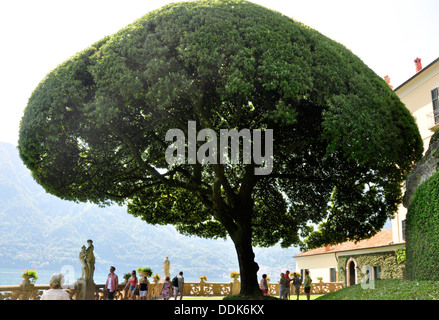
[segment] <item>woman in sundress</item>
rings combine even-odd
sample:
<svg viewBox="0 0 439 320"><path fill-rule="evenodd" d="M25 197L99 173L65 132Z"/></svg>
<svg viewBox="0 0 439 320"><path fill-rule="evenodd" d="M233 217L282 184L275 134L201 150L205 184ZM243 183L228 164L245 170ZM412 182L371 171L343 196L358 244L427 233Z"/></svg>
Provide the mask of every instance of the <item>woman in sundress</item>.
<svg viewBox="0 0 439 320"><path fill-rule="evenodd" d="M165 282L163 284L162 290L161 294L164 300L169 300L169 299L171 295L171 286L170 277L166 277Z"/></svg>

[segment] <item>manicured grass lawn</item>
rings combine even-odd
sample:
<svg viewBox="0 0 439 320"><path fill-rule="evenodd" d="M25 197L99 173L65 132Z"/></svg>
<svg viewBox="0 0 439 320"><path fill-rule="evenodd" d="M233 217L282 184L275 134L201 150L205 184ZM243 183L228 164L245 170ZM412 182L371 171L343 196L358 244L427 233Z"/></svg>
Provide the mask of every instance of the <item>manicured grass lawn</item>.
<svg viewBox="0 0 439 320"><path fill-rule="evenodd" d="M374 288L364 290L360 284L344 288L335 292L330 293L320 297L316 300L435 300L439 299L439 281L416 281L392 279L385 280L378 280L374 282Z"/></svg>
<svg viewBox="0 0 439 320"><path fill-rule="evenodd" d="M324 295L320 295L312 294L310 296L310 300L315 300ZM306 295L300 295L299 298L299 300L307 300ZM296 301L297 297L298 296L291 296L291 300Z"/></svg>
<svg viewBox="0 0 439 320"><path fill-rule="evenodd" d="M223 300L224 296L184 296L183 298L183 302L185 300Z"/></svg>

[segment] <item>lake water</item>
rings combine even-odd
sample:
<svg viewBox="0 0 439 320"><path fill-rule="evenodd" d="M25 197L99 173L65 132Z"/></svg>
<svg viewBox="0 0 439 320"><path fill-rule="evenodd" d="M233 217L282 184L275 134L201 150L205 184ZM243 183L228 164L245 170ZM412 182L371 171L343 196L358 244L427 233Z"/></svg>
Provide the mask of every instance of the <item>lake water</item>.
<svg viewBox="0 0 439 320"><path fill-rule="evenodd" d="M69 268L69 266L65 266L60 270L40 270L36 269L38 274L39 278L36 283L40 285L48 285L51 277L54 273L59 272L63 273L65 280L65 284L74 284L81 275L76 273L73 268ZM20 284L24 279L20 277L24 270L16 268L0 268L0 286L9 285L15 285ZM97 284L104 284L106 281L109 272L101 273L103 272L95 272L94 277L94 282ZM209 278L209 282L217 282L226 283L232 280L223 278L219 279L215 279ZM199 279L187 277L185 277L185 282L199 282ZM119 283L123 283L123 274L118 274L119 279Z"/></svg>
<svg viewBox="0 0 439 320"><path fill-rule="evenodd" d="M36 269L38 274L39 278L36 283L42 285L49 284L52 275L57 272L61 272L65 277L65 284L73 284L82 274L75 274L74 270L67 268L62 269L64 270L40 270ZM24 279L20 277L24 270L16 268L0 268L0 285L13 285L20 284ZM105 283L108 273L95 273L94 277L95 283L100 284Z"/></svg>

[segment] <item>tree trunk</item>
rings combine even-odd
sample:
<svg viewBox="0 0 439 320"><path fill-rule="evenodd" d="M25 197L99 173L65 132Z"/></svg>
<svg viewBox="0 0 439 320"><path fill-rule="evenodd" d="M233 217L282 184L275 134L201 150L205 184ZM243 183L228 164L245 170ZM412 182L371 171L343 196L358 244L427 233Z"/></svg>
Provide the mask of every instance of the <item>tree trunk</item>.
<svg viewBox="0 0 439 320"><path fill-rule="evenodd" d="M246 224L239 224L238 228L232 237L231 237L234 243L237 254L240 269L241 287L241 295L250 296L262 296L262 292L259 287L257 276L257 271L259 270L259 266L255 261L255 257L251 241L252 237L251 223Z"/></svg>
<svg viewBox="0 0 439 320"><path fill-rule="evenodd" d="M218 165L217 170L218 181L217 179L215 194L218 196L215 199L218 209L224 204L220 195L220 186L223 185L225 189L230 191L228 194L229 200L233 205L227 213L223 211L218 217L225 227L234 243L237 254L240 269L241 287L240 294L253 297L262 296L262 292L259 287L257 276L257 272L259 267L255 260L252 244L252 228L253 200L251 196L255 182L253 170L253 166L248 167L238 195L234 194L230 187L224 178L224 173Z"/></svg>

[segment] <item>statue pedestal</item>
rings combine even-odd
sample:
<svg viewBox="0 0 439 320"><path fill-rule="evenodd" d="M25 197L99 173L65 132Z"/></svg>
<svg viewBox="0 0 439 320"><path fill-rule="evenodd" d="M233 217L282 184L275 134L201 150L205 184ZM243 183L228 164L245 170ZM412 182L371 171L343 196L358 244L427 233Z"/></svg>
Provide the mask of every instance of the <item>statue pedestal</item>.
<svg viewBox="0 0 439 320"><path fill-rule="evenodd" d="M93 280L89 280L77 279L79 280L75 283L76 299L77 300L95 300L95 296L96 286Z"/></svg>

